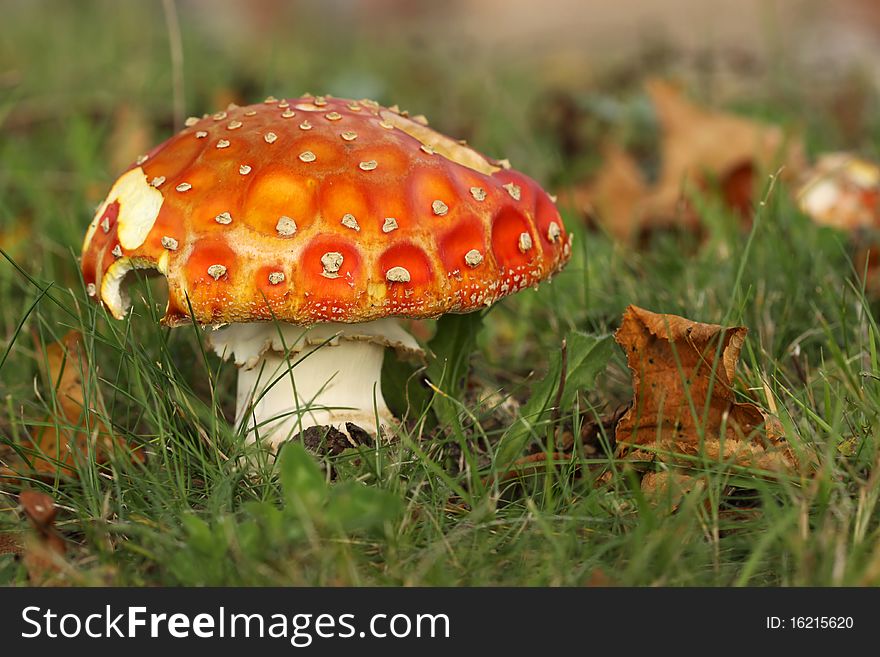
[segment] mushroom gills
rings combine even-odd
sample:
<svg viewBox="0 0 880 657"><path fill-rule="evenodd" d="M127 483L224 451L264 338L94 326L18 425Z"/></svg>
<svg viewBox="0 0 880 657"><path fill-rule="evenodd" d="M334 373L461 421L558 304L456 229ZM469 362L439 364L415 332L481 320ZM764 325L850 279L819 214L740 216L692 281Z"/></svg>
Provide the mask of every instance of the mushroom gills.
<svg viewBox="0 0 880 657"><path fill-rule="evenodd" d="M283 323L247 323L230 325L209 333L209 340L215 352L225 358L233 358L239 367L236 403L236 426L244 425L248 442L260 441L273 449L311 426L331 426L346 433L346 423L350 422L374 435L380 427L394 426L395 420L383 397L381 387L381 371L386 346L409 356L422 356L423 352L414 339L393 320L383 319L372 322L356 324L322 323L309 328Z"/></svg>

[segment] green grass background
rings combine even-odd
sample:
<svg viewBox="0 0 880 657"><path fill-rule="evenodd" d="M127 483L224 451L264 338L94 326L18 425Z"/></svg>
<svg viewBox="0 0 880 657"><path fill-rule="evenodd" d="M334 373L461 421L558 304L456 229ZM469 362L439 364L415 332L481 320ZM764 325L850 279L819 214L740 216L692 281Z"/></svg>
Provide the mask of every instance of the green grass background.
<svg viewBox="0 0 880 657"><path fill-rule="evenodd" d="M244 443L231 424L236 369L204 353L197 330L158 328L154 282L136 282L133 314L115 323L85 297L76 262L83 235L96 205L117 176L107 148L122 105L142 112L153 143L172 133L173 81L167 26L160 2L4 2L0 41L0 235L13 236L25 226L25 239L3 238L11 260L0 260L0 443L26 456L25 437L52 420L57 403L40 370L45 356L32 337L50 343L74 327L86 335L88 394L101 393L113 431L148 452L146 464L133 464L122 454L100 469L82 453L79 477L27 483L53 495L61 507L58 526L71 543L63 578L75 584L180 585L585 585L867 585L880 583L877 456L880 403L877 304L865 299L850 264L847 237L814 225L795 208L785 185L759 181L758 198L767 197L749 234L734 215L707 199L705 241L677 233L654 235L644 249L634 250L586 228L578 214L564 208L564 220L575 236L573 261L551 284L508 298L483 316L448 318L434 347L458 374L469 370L468 385L436 371L448 396L432 400L405 363L386 362L388 399L407 420L392 444L315 459L292 447L277 467L243 468ZM428 115L434 127L512 163L553 190L598 167L598 138L610 130L638 152L651 151L657 128L639 82L644 75L665 73L668 57L642 62L637 73L549 83L531 56L500 58L449 39L415 42L390 30L364 28L306 11L265 36L221 38L184 7L181 12L183 97L188 114L210 112L224 90L250 99L312 92L374 99ZM560 420L578 435L580 426L608 418L632 399L624 355L607 340L628 304L750 330L739 368L738 391L765 406L764 385L771 391L791 445L817 462L812 478L765 481L717 463L695 464L708 483L673 512L647 503L634 480L608 459L609 434L565 464L548 465L523 481L486 484L524 450L552 450L545 402L564 336L577 343L568 356L587 356L581 378L569 384ZM879 129L874 94L861 95L865 118L856 133L844 131L810 93L810 84L781 60L735 109L801 131L811 152L845 146L875 156ZM17 507L17 486L0 480L0 532L24 532L28 524ZM749 485L756 513L730 514L722 494L733 480ZM12 555L0 555L0 584L25 584L27 571ZM562 101L577 108L575 125L555 111ZM570 153L560 144L574 130L584 146ZM507 397L525 403L519 416L504 409ZM597 487L596 477L610 469L610 484ZM710 83L694 91L709 97Z"/></svg>

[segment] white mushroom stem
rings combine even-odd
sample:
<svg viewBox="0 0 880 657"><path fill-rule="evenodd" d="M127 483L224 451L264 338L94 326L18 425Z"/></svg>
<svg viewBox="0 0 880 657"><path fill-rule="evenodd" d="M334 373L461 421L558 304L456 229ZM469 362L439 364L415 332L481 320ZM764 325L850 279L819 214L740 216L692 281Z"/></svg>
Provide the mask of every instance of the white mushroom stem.
<svg viewBox="0 0 880 657"><path fill-rule="evenodd" d="M312 426L332 426L344 432L348 421L373 434L382 426L392 426L394 419L383 398L381 387L381 372L385 348L392 347L401 352L422 356L422 350L411 336L390 318L362 324L321 324L306 328L289 324L268 322L230 325L213 332L209 336L213 349L224 358L233 358L239 367L236 412L236 427L245 422L249 442L259 440L273 448Z"/></svg>

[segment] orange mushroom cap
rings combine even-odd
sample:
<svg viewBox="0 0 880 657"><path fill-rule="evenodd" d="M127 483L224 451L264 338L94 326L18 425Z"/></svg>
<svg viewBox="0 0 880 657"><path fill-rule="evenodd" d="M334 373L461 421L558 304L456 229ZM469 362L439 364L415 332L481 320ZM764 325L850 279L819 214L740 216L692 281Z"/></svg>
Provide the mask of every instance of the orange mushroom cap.
<svg viewBox="0 0 880 657"><path fill-rule="evenodd" d="M100 298L118 319L130 306L120 286L126 273L135 268L155 268L168 279L169 301L163 323L177 326L193 316L200 325L278 319L299 325L320 322L364 322L387 316L434 317L447 312L470 312L547 278L562 268L570 256L570 241L553 201L533 180L427 127L425 121L370 102L310 96L231 108L187 123L187 128L142 157L117 180L89 227L83 246L82 269L89 294Z"/></svg>

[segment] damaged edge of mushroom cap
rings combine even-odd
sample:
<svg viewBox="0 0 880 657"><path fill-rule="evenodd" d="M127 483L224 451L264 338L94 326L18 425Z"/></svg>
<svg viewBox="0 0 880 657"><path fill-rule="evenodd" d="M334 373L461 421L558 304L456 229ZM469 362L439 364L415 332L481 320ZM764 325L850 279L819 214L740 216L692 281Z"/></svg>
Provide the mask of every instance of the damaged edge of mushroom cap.
<svg viewBox="0 0 880 657"><path fill-rule="evenodd" d="M121 258L109 266L101 278L99 289L100 293L100 298L115 319L124 319L131 307L132 303L124 282L127 275L134 270L146 270L153 269L164 273L160 264L149 258Z"/></svg>

